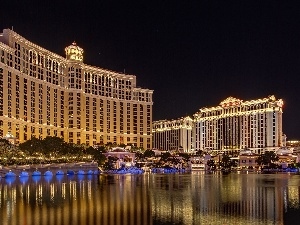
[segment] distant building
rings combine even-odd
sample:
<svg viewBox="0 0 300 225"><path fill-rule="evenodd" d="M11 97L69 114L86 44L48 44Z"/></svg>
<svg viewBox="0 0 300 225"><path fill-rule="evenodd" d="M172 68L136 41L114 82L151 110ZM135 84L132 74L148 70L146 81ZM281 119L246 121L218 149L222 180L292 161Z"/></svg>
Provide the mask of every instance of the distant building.
<svg viewBox="0 0 300 225"><path fill-rule="evenodd" d="M258 165L256 161L258 159L259 155L254 153L249 149L244 149L239 152L238 163L238 167L241 169L251 169L258 168Z"/></svg>
<svg viewBox="0 0 300 225"><path fill-rule="evenodd" d="M206 154L208 155L200 156L192 156L189 161L189 164L190 168L192 171L197 170L205 170L209 169L209 166L207 164L208 161L212 159L210 155Z"/></svg>
<svg viewBox="0 0 300 225"><path fill-rule="evenodd" d="M300 141L298 140L288 140L290 141L286 141L286 146L294 151L292 152L295 153L299 154L300 152Z"/></svg>
<svg viewBox="0 0 300 225"><path fill-rule="evenodd" d="M298 140L288 140L290 141L286 141L286 146L289 147L300 147L300 141Z"/></svg>
<svg viewBox="0 0 300 225"><path fill-rule="evenodd" d="M153 148L152 150L155 154L155 156L159 156L168 152L169 151L164 150L160 150Z"/></svg>
<svg viewBox="0 0 300 225"><path fill-rule="evenodd" d="M179 119L173 120L161 120L153 122L153 131L152 129L153 137L153 148L160 150L170 151L175 150L184 152L188 152L192 151L192 132L193 122L192 118L188 117L184 117Z"/></svg>
<svg viewBox="0 0 300 225"><path fill-rule="evenodd" d="M277 150L276 153L279 158L278 162L277 164L282 166L282 168L286 168L289 164L297 163L299 158L297 154L293 154L293 150L292 148L282 147Z"/></svg>
<svg viewBox="0 0 300 225"><path fill-rule="evenodd" d="M239 152L240 149L249 148L255 153L260 154L267 150L274 151L285 144L283 144L284 137L282 131L282 109L283 103L282 99L276 99L273 95L266 98L247 101L244 101L236 98L230 97L221 102L218 106L206 108L207 107L201 108L198 112L194 114L194 144L195 150L203 150L231 152Z"/></svg>
<svg viewBox="0 0 300 225"><path fill-rule="evenodd" d="M114 148L110 151L106 153L102 153L107 157L105 158L111 157L115 157L117 158L116 165L115 164L116 169L118 169L122 167L130 167L135 165L135 153L133 153L129 152L122 148L116 147L118 148Z"/></svg>
<svg viewBox="0 0 300 225"><path fill-rule="evenodd" d="M146 149L152 149L152 98L153 90L138 88L136 84L136 76L119 73L89 65L83 63L83 50L75 42L65 48L66 57L62 57L27 40L12 30L4 29L0 36L0 138L9 131L21 143L34 137L41 138L48 136L55 136L62 137L67 143L86 144L92 146L98 143L110 143L132 145Z"/></svg>

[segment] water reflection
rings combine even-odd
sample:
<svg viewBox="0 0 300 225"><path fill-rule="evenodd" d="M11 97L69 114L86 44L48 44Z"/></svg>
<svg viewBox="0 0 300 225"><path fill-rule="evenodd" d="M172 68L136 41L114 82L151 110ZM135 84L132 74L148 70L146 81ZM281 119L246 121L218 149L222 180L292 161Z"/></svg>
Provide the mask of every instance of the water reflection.
<svg viewBox="0 0 300 225"><path fill-rule="evenodd" d="M300 220L300 176L287 174L231 174L227 175L217 174L193 173L195 174L178 174L174 175L155 174L133 175L84 175L29 177L24 178L14 177L0 180L0 224L103 224L107 225L140 224L152 224L156 225L167 224L291 224L296 221L295 216Z"/></svg>
<svg viewBox="0 0 300 225"><path fill-rule="evenodd" d="M278 174L274 175L240 174L232 174L225 176L219 174L215 174L203 176L203 174L195 174L185 181L187 187L182 189L182 195L172 187L172 195L166 193L169 191L159 191L160 196L154 194L153 198L158 202L153 202L153 206L158 208L154 214L159 220L166 221L172 220L179 221L183 224L202 224L206 223L211 224L281 224L289 218L284 217L291 206L294 209L299 213L299 175ZM166 202L172 203L168 210L161 210L167 208Z"/></svg>

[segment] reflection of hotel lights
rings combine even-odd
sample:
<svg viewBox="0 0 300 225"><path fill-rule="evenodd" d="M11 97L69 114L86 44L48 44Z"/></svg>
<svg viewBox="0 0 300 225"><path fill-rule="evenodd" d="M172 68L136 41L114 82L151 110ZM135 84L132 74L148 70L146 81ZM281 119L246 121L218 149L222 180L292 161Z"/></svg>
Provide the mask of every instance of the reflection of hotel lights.
<svg viewBox="0 0 300 225"><path fill-rule="evenodd" d="M50 186L50 197L51 201L54 201L54 186L53 182Z"/></svg>
<svg viewBox="0 0 300 225"><path fill-rule="evenodd" d="M66 183L62 183L62 198L65 199L66 197Z"/></svg>

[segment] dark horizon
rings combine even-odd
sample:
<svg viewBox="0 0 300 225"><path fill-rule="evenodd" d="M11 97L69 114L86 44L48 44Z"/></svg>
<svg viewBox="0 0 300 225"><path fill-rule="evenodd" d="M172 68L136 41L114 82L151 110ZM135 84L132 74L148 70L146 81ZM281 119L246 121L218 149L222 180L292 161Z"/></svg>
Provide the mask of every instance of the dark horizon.
<svg viewBox="0 0 300 225"><path fill-rule="evenodd" d="M203 107L217 106L223 100L230 96L246 101L273 95L284 100L283 117L283 131L289 140L300 139L299 129L300 125L300 98L297 93L300 82L300 13L300 2L296 1L283 2L279 1L191 1L187 2L177 1L153 1L149 2L133 1L83 3L75 0L71 4L63 1L37 1L23 2L12 0L1 4L0 15L0 30L8 28L13 30L30 41L61 56L65 56L64 49L74 41L84 49L84 63L119 72L136 75L137 79L137 86L154 90L153 120L174 119L193 114Z"/></svg>

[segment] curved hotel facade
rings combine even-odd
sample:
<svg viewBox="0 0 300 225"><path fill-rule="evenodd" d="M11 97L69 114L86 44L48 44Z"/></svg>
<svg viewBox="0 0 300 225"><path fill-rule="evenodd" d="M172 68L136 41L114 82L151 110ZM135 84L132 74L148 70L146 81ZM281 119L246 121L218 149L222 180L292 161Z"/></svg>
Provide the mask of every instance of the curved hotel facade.
<svg viewBox="0 0 300 225"><path fill-rule="evenodd" d="M162 120L153 122L153 148L164 150L180 150L184 152L190 152L192 149L192 134L193 122L192 118L188 117L183 117L185 118L180 118L176 120Z"/></svg>
<svg viewBox="0 0 300 225"><path fill-rule="evenodd" d="M153 147L162 150L176 150L183 146L184 152L197 151L199 150L221 152L226 151L238 152L242 149L247 148L258 154L262 153L267 150L273 151L285 145L285 138L282 132L282 109L283 103L282 99L276 99L273 95L262 99L246 101L230 97L221 102L219 106L211 107L204 107L194 114L193 119L163 120L153 122Z"/></svg>
<svg viewBox="0 0 300 225"><path fill-rule="evenodd" d="M194 114L195 125L194 138L194 144L195 150L228 151L233 151L248 148L259 154L264 152L266 150L275 150L283 145L282 120L282 109L283 103L282 99L276 99L273 95L266 98L246 101L230 97L221 102L219 106L207 108L201 108L198 112Z"/></svg>
<svg viewBox="0 0 300 225"><path fill-rule="evenodd" d="M27 40L12 30L4 29L0 37L0 138L10 132L21 143L34 137L41 138L48 136L56 136L61 137L67 142L81 144L93 145L100 143L132 144L145 149L152 148L152 98L153 90L136 88L136 76L119 73L84 64L83 59L83 50L75 43L65 48L66 58L62 57L43 48Z"/></svg>

